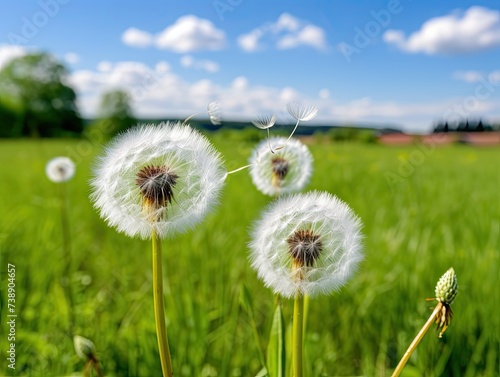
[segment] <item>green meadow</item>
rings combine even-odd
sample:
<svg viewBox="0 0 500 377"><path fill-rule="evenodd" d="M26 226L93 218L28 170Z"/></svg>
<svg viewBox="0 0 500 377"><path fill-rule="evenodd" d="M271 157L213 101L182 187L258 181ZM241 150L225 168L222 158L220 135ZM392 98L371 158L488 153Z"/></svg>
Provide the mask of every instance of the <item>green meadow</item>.
<svg viewBox="0 0 500 377"><path fill-rule="evenodd" d="M305 375L310 376L389 376L412 340L429 316L436 302L424 300L433 297L436 281L450 267L455 267L460 290L452 306L454 318L441 340L433 329L424 337L401 376L488 376L499 376L500 322L499 264L500 236L500 149L459 145L433 148L420 145L397 147L357 143L333 143L315 138L308 141L314 160L314 172L307 190L326 190L348 203L363 221L365 258L355 276L337 293L310 301L305 344ZM76 163L76 175L68 184L73 264L70 280L75 296L76 334L93 340L105 376L160 376L153 307L151 245L147 241L132 239L109 228L94 210L88 198L92 163L103 147L76 140L0 141L0 287L1 293L0 376L82 376L85 363L75 354L72 337L68 332L68 304L65 300L59 194L60 186L46 179L45 164L51 157L69 155ZM275 301L273 293L262 284L248 263L249 230L262 209L272 200L254 189L247 170L229 176L218 206L201 225L186 234L163 241L165 305L174 376L254 376L262 369L260 353L265 355ZM209 135L224 157L228 171L245 164L256 142L244 132L226 132ZM16 313L15 342L16 370L8 368L7 264L15 265ZM285 323L291 325L293 301L283 300Z"/></svg>

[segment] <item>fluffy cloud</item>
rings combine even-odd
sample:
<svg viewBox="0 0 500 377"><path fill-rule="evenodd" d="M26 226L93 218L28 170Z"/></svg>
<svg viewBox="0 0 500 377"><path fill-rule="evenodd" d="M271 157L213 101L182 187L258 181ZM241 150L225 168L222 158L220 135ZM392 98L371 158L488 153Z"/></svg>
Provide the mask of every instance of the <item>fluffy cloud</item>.
<svg viewBox="0 0 500 377"><path fill-rule="evenodd" d="M158 48L172 51L180 53L185 53L200 50L220 50L226 45L226 37L224 31L217 29L210 20L199 18L193 15L187 15L177 19L175 23L169 26L156 35L154 35L146 31L134 28L130 28L125 31L122 36L123 43L133 47L146 47L154 45Z"/></svg>
<svg viewBox="0 0 500 377"><path fill-rule="evenodd" d="M147 47L153 44L153 36L149 33L145 31L135 28L128 28L122 35L122 42L129 46L136 47Z"/></svg>
<svg viewBox="0 0 500 377"><path fill-rule="evenodd" d="M2 44L4 45L0 45L0 69L13 59L24 55L28 53L28 52L25 47L16 45Z"/></svg>
<svg viewBox="0 0 500 377"><path fill-rule="evenodd" d="M471 97L445 100L441 102L427 102L407 104L396 101L377 101L368 97L341 102L336 101L328 89L324 88L314 96L305 96L294 87L277 87L254 85L244 76L235 77L228 85L221 85L207 79L191 82L187 82L174 73L166 62L159 62L153 67L137 62L118 62L114 63L103 61L93 70L79 70L72 73L69 81L77 91L79 108L84 116L91 117L96 114L101 94L106 91L120 88L128 91L132 99L132 106L136 115L145 118L178 117L183 118L205 109L208 103L216 100L221 102L225 119L236 119L250 121L261 115L271 113L277 114L279 123L292 122L285 109L288 102L293 101L316 106L319 110L317 121L324 123L377 123L387 126L398 124L409 130L425 131L430 129L433 121L451 116L481 116L500 119L500 102L493 100L492 90L498 87L492 80L493 75L500 81L500 70L489 74L491 85L491 89L478 82L475 86L480 86L481 99L472 95L477 91L471 91Z"/></svg>
<svg viewBox="0 0 500 377"><path fill-rule="evenodd" d="M63 57L65 61L69 64L77 64L80 60L80 58L78 54L71 52L67 53L63 56Z"/></svg>
<svg viewBox="0 0 500 377"><path fill-rule="evenodd" d="M223 48L225 44L225 33L215 27L211 21L199 18L193 15L188 15L179 18L173 25L168 27L156 37L156 45L160 48L182 53L204 49L211 50L218 50Z"/></svg>
<svg viewBox="0 0 500 377"><path fill-rule="evenodd" d="M281 49L289 49L301 46L308 46L320 50L326 49L327 44L324 30L315 25L304 22L287 13L282 13L276 22L272 23L267 23L249 32L238 37L238 44L245 52L255 52L264 48L262 41L264 37L269 36L271 40L275 43L276 48Z"/></svg>
<svg viewBox="0 0 500 377"><path fill-rule="evenodd" d="M215 62L208 60L195 60L192 56L188 55L186 55L181 58L181 65L187 68L193 68L199 70L203 70L210 73L214 73L218 71L219 69L219 65Z"/></svg>
<svg viewBox="0 0 500 377"><path fill-rule="evenodd" d="M387 43L392 44L404 51L411 53L425 53L431 55L435 54L454 55L471 53L500 46L500 12L496 10L492 10L478 6L474 6L463 12L455 12L446 16L438 17L429 20L424 23L419 30L406 37L402 31L393 30L389 30L384 33L384 39Z"/></svg>

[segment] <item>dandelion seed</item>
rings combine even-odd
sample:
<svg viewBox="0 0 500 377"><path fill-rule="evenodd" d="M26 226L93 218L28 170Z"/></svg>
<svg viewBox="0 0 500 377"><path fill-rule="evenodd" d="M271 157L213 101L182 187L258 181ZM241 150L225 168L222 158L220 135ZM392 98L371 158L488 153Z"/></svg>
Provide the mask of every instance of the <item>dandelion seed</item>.
<svg viewBox="0 0 500 377"><path fill-rule="evenodd" d="M221 107L219 102L211 102L208 106L207 108L210 119L213 125L219 125L221 124L221 120L222 114Z"/></svg>
<svg viewBox="0 0 500 377"><path fill-rule="evenodd" d="M200 222L217 201L226 174L220 156L205 137L190 127L169 123L163 123L157 126L147 125L133 128L116 138L107 148L104 155L99 160L91 183L92 189L91 197L101 216L112 226L132 237L139 236L144 239L151 237L153 229L162 238L188 229Z"/></svg>
<svg viewBox="0 0 500 377"><path fill-rule="evenodd" d="M260 129L268 129L274 126L274 125L276 121L276 116L273 114L265 116L255 119L257 120L252 121L252 124L256 127Z"/></svg>
<svg viewBox="0 0 500 377"><path fill-rule="evenodd" d="M308 183L312 174L312 164L313 160L308 148L298 140L293 139L289 143L287 148L274 153L268 148L267 143L263 141L257 145L252 154L249 161L250 167L250 173L253 183L262 193L272 196L283 194L295 193L303 189ZM286 139L282 138L272 138L268 141L273 145L279 145L285 143Z"/></svg>
<svg viewBox="0 0 500 377"><path fill-rule="evenodd" d="M306 194L299 194L280 198L266 209L260 221L255 224L250 245L251 251L250 257L252 266L266 285L276 293L289 298L298 295L308 295L312 297L321 294L328 294L345 284L357 267L363 257L361 251L361 222L348 206L336 197L326 193L315 192Z"/></svg>
<svg viewBox="0 0 500 377"><path fill-rule="evenodd" d="M317 116L318 110L316 107L310 106L301 105L295 102L287 103L287 109L290 115L298 121L309 121L313 119Z"/></svg>
<svg viewBox="0 0 500 377"><path fill-rule="evenodd" d="M60 183L65 182L69 180L74 176L75 170L75 166L72 160L66 157L57 157L52 159L47 163L46 168L46 174L48 178L52 181L56 183Z"/></svg>

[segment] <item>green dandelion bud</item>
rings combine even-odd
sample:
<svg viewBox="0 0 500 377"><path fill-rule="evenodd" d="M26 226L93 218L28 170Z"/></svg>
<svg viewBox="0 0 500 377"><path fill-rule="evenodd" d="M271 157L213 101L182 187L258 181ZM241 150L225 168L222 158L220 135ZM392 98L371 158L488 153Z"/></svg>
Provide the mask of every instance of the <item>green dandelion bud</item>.
<svg viewBox="0 0 500 377"><path fill-rule="evenodd" d="M73 341L74 339L74 347L77 354L81 359L86 360L93 360L95 357L95 347L94 343L90 340L81 336L75 335Z"/></svg>
<svg viewBox="0 0 500 377"><path fill-rule="evenodd" d="M455 272L453 268L450 268L438 281L435 289L436 299L441 302L448 305L452 303L456 296L458 291L458 286L457 277Z"/></svg>

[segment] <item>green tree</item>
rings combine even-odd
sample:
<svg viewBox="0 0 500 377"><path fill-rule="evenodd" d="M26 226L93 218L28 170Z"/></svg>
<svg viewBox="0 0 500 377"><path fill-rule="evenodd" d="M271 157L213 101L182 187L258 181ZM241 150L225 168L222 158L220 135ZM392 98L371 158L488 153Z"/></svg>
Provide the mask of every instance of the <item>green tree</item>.
<svg viewBox="0 0 500 377"><path fill-rule="evenodd" d="M73 89L66 84L68 74L66 68L47 53L36 53L27 55L14 59L0 71L0 98L7 97L19 104L20 109L20 119L14 129L20 131L20 135L36 137L67 136L78 134L82 131L82 122L79 116L76 105L76 95Z"/></svg>
<svg viewBox="0 0 500 377"><path fill-rule="evenodd" d="M95 138L106 140L127 129L135 124L137 120L133 117L130 101L131 103L131 98L127 92L123 90L113 90L103 94L101 98L99 109L99 118L89 126L86 132L87 137L97 139Z"/></svg>

